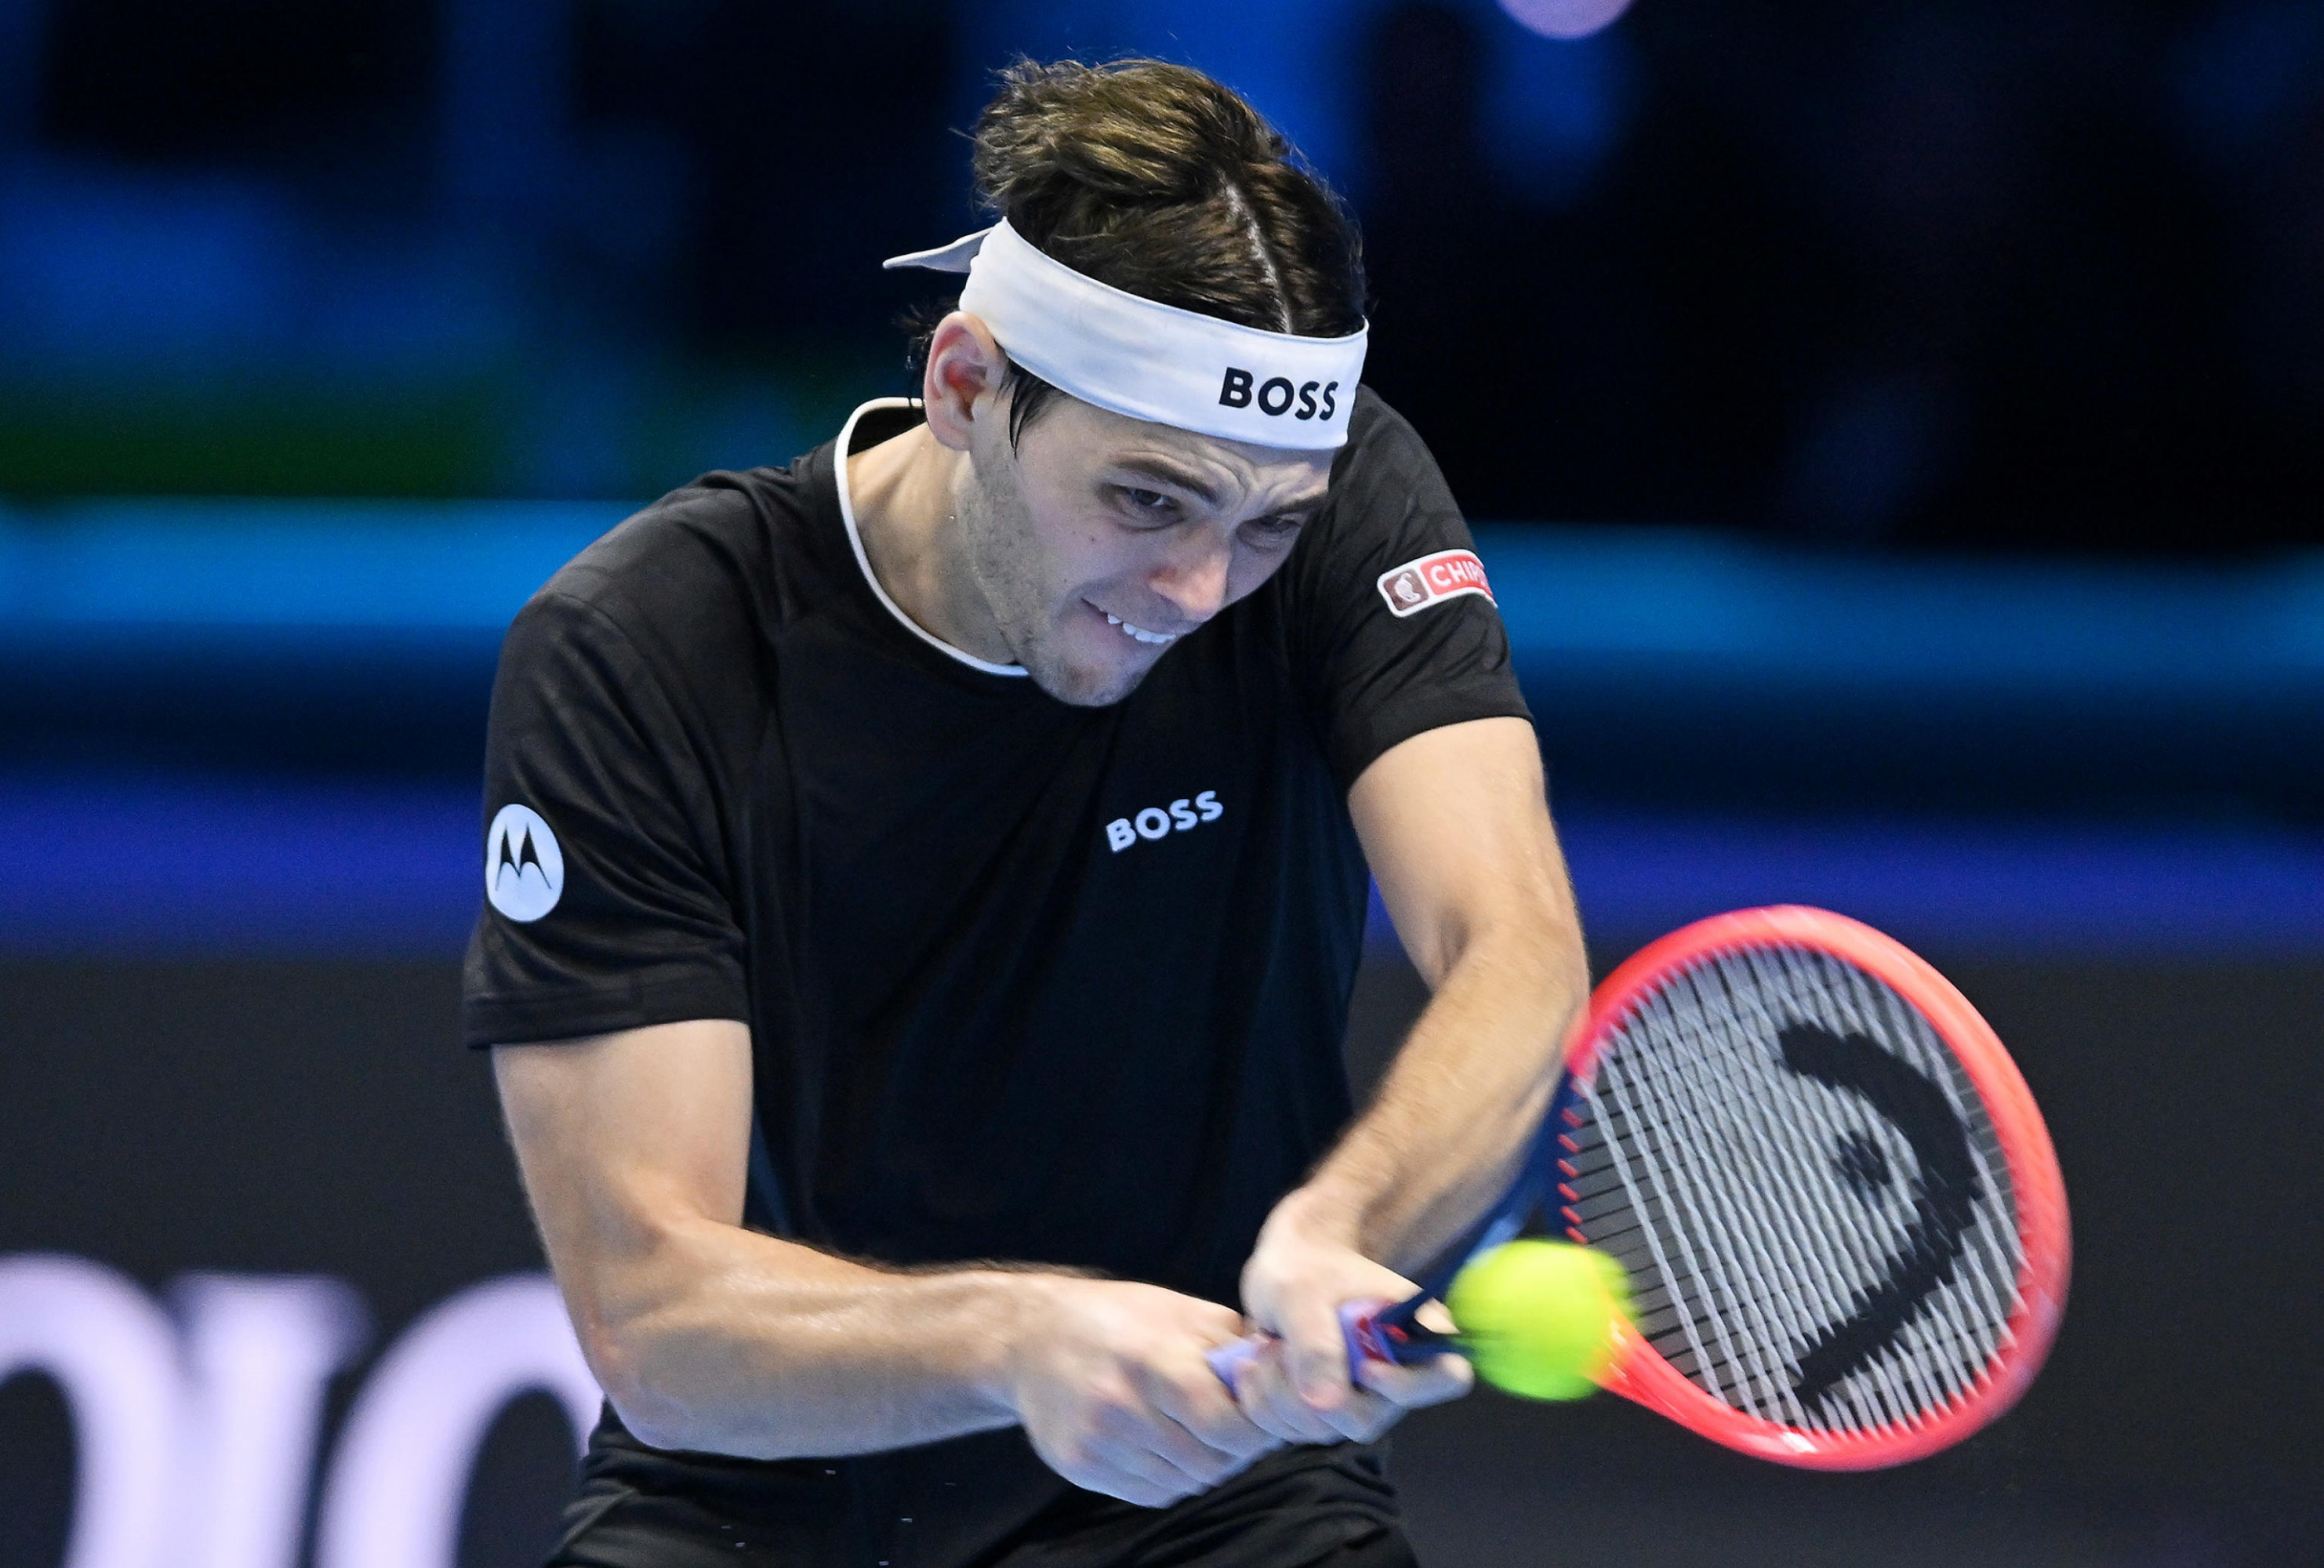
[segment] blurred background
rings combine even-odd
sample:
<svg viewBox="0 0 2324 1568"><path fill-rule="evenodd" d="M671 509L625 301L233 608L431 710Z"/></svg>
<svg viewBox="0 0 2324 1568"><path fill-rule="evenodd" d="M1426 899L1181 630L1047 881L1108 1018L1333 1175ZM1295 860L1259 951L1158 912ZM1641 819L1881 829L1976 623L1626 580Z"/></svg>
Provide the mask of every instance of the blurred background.
<svg viewBox="0 0 2324 1568"><path fill-rule="evenodd" d="M2323 1563L2324 1072L2324 16L2320 0L889 0L775 5L733 0L0 0L0 1566L522 1568L550 1540L589 1389L545 1288L481 1065L454 1044L458 953L480 901L477 765L498 636L532 587L630 509L706 468L788 462L869 396L912 391L895 318L927 297L877 261L976 227L960 134L1010 58L1155 54L1209 69L1274 116L1356 210L1376 284L1370 381L1421 429L1473 520L1536 713L1596 961L1604 966L1681 920L1750 902L1822 903L1888 928L1947 967L2011 1045L2051 1120L2076 1208L2076 1292L2052 1367L2017 1414L1957 1452L1893 1475L1818 1478L1735 1459L1615 1402L1528 1408L1487 1395L1409 1423L1397 1458L1423 1556L1440 1564L2109 1564L2179 1568ZM1374 1073L1421 992L1383 924L1358 988L1351 1071Z"/></svg>

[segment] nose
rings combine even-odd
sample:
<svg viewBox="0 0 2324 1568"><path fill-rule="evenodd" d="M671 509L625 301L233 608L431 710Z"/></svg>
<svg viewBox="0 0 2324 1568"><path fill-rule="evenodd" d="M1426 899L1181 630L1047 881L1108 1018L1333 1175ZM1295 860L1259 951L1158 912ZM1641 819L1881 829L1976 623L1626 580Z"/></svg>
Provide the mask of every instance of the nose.
<svg viewBox="0 0 2324 1568"><path fill-rule="evenodd" d="M1231 540L1201 529L1159 566L1148 579L1148 586L1189 624L1202 623L1221 612L1226 602L1233 549Z"/></svg>

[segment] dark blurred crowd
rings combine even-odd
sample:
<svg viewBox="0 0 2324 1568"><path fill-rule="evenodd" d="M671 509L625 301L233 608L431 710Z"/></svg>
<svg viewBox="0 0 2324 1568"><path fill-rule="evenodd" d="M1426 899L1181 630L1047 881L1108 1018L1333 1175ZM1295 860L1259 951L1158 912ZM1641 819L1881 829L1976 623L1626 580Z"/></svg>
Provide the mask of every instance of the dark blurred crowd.
<svg viewBox="0 0 2324 1568"><path fill-rule="evenodd" d="M1624 23L1647 78L1632 133L1582 198L1554 209L1480 178L1474 105L1480 41L1458 14L1432 5L1402 6L1383 20L1372 58L1374 182L1365 204L1381 328L1374 379L1418 419L1480 513L1720 518L1847 540L2199 549L2324 536L2324 6L2165 5L2128 0L1644 0Z"/></svg>
<svg viewBox="0 0 2324 1568"><path fill-rule="evenodd" d="M1376 284L1373 382L1420 425L1476 516L1723 521L1837 541L2209 549L2319 537L2324 483L2324 0L1642 0L1593 48L1618 55L1626 86L1618 122L1582 174L1552 180L1511 176L1487 84L1508 19L1480 1L1351 6L1342 56L1361 84L1356 137L1328 172L1356 201ZM552 284L575 334L665 346L706 364L867 363L905 299L865 258L938 242L968 226L962 141L975 72L954 7L892 0L771 6L751 0L514 0L504 9L403 0L236 0L196 9L146 0L52 0L35 51L0 73L40 122L18 132L75 156L287 168L358 232L441 198L426 173L445 135L476 210L529 235L512 263ZM574 130L555 166L525 161L526 125L569 112ZM420 106L456 60L454 122ZM528 105L544 79L563 84L567 108ZM0 59L7 16L30 14L33 0L0 0Z"/></svg>

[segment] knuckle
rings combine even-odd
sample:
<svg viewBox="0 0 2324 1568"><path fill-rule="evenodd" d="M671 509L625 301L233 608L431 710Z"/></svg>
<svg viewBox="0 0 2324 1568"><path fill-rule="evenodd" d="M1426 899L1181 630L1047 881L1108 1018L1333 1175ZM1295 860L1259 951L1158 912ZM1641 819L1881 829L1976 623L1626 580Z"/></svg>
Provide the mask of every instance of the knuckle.
<svg viewBox="0 0 2324 1568"><path fill-rule="evenodd" d="M1297 1348L1294 1361L1303 1379L1335 1382L1344 1380L1348 1369L1346 1351L1338 1344L1321 1345L1310 1342Z"/></svg>
<svg viewBox="0 0 2324 1568"><path fill-rule="evenodd" d="M1211 1451L1187 1466L1189 1474L1205 1487L1214 1485L1232 1474L1237 1467L1236 1456L1214 1451Z"/></svg>
<svg viewBox="0 0 2324 1568"><path fill-rule="evenodd" d="M1269 1432L1265 1425L1255 1419L1246 1417L1239 1422L1229 1435L1238 1452L1252 1456L1264 1453L1279 1444L1281 1440L1278 1434Z"/></svg>
<svg viewBox="0 0 2324 1568"><path fill-rule="evenodd" d="M1301 1440L1301 1433L1296 1425L1285 1418L1279 1411L1270 1409L1254 1415L1254 1424L1271 1438L1282 1443L1296 1443Z"/></svg>
<svg viewBox="0 0 2324 1568"><path fill-rule="evenodd" d="M1331 1426L1317 1417L1314 1413L1302 1407L1296 1414L1286 1416L1283 1423L1287 1440L1295 1443L1308 1443L1331 1441L1335 1434Z"/></svg>
<svg viewBox="0 0 2324 1568"><path fill-rule="evenodd" d="M1240 1336L1241 1330L1241 1315L1230 1308L1213 1303L1201 1303L1202 1309L1192 1325L1198 1334L1216 1336L1231 1340Z"/></svg>
<svg viewBox="0 0 2324 1568"><path fill-rule="evenodd" d="M1100 1406L1093 1411L1088 1427L1093 1434L1117 1442L1134 1439L1144 1430L1145 1425L1132 1410L1123 1406L1108 1404Z"/></svg>
<svg viewBox="0 0 2324 1568"><path fill-rule="evenodd" d="M1219 1408L1231 1405L1229 1390L1206 1367L1199 1366L1190 1370L1175 1370L1160 1377L1158 1392L1174 1407L1197 1413L1206 1413L1214 1416Z"/></svg>
<svg viewBox="0 0 2324 1568"><path fill-rule="evenodd" d="M1156 1492L1167 1501L1176 1501L1200 1489L1182 1473L1171 1473L1148 1483Z"/></svg>
<svg viewBox="0 0 2324 1568"><path fill-rule="evenodd" d="M1214 1419L1197 1423L1188 1428L1198 1445L1208 1453L1232 1453L1243 1446L1252 1430L1251 1424L1237 1412L1231 1419Z"/></svg>
<svg viewBox="0 0 2324 1568"><path fill-rule="evenodd" d="M1220 1465L1232 1463L1232 1456L1224 1450L1193 1435L1181 1434L1169 1456L1172 1462L1193 1476L1215 1479L1214 1472Z"/></svg>

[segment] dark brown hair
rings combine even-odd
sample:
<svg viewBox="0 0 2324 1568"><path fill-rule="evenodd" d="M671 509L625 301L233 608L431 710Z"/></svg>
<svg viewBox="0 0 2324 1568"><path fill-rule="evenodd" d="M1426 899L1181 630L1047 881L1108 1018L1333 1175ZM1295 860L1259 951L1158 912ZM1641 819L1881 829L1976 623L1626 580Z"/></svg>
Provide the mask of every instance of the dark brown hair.
<svg viewBox="0 0 2324 1568"><path fill-rule="evenodd" d="M1323 337L1351 334L1364 325L1366 293L1357 231L1337 200L1285 139L1235 92L1192 68L1144 59L1100 65L1021 60L1001 75L1001 90L981 115L973 133L973 169L978 201L1044 253L1091 278L1141 297L1266 330ZM1012 364L1010 427L1012 442L1057 389Z"/></svg>

